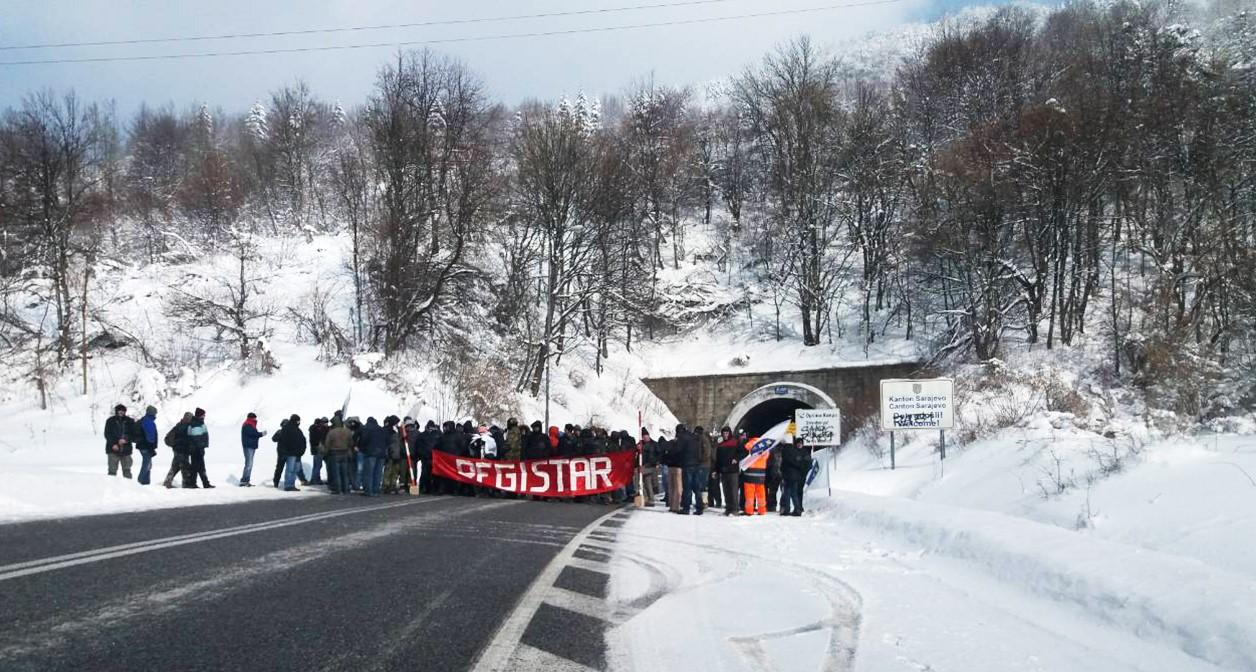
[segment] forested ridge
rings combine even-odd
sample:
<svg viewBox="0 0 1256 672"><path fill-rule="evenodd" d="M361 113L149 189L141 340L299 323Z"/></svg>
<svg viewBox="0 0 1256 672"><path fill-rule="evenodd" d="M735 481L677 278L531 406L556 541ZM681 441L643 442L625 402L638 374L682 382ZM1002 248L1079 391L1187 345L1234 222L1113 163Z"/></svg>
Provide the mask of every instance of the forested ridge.
<svg viewBox="0 0 1256 672"><path fill-rule="evenodd" d="M843 338L870 346L889 337L915 340L934 366L997 359L1009 348L1099 345L1106 378L1157 388L1166 407L1198 417L1249 405L1256 330L1256 17L1246 3L1224 0L1208 4L1080 2L1052 10L1012 6L973 22L940 22L926 41L876 74L826 52L824 36L799 37L710 88L677 88L646 80L616 94L505 106L460 62L430 51L397 53L380 68L371 97L355 103L325 101L298 81L239 113L204 104L145 106L123 119L110 104L52 90L32 92L0 121L0 344L43 388L49 376L70 370L103 327L125 340L127 327L94 320L88 278L122 264L176 263L212 251L234 260L210 291L177 288L164 317L209 335L217 357L265 366L265 341L276 320L291 320L330 356L439 352L455 366L485 366L517 392L539 393L547 364L576 348L593 353L597 370L611 349L694 328L711 329L753 303L775 305L774 335L821 347ZM303 238L340 234L351 248L345 275L352 308L343 320L327 295L302 306L269 306L257 297L271 259L258 257L257 236ZM723 290L669 284L667 270L710 263ZM166 369L180 363L137 344L148 363Z"/></svg>

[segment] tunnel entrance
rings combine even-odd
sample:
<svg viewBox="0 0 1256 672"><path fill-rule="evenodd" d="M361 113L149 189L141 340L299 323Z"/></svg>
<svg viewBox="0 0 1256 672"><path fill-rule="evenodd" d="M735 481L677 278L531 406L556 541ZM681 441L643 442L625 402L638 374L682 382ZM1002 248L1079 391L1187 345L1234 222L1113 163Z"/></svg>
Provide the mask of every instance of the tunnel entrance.
<svg viewBox="0 0 1256 672"><path fill-rule="evenodd" d="M791 419L796 409L836 408L837 406L829 396L815 387L801 383L781 381L762 386L754 390L741 399L734 407L725 423L735 431L745 429L750 436L758 436L783 421Z"/></svg>

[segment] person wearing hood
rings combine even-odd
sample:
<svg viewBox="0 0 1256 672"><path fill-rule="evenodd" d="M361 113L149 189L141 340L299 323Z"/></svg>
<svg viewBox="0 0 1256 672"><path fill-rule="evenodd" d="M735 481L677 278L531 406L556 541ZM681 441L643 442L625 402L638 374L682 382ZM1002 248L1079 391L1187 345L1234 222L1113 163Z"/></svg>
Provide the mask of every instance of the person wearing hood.
<svg viewBox="0 0 1256 672"><path fill-rule="evenodd" d="M137 446L142 458L141 468L136 481L142 485L150 485L152 462L157 450L158 436L156 424L157 409L150 404L146 409L145 415L139 421L136 436Z"/></svg>
<svg viewBox="0 0 1256 672"><path fill-rule="evenodd" d="M213 488L208 479L204 457L209 444L208 430L205 424L206 410L197 407L193 418L187 429L188 445L192 473L199 477L203 488L208 489Z"/></svg>
<svg viewBox="0 0 1256 672"><path fill-rule="evenodd" d="M251 487L251 473L253 468L255 454L259 446L259 439L266 435L266 431L260 431L257 426L257 415L250 411L241 425L241 441L244 459L243 472L238 486L245 487Z"/></svg>
<svg viewBox="0 0 1256 672"><path fill-rule="evenodd" d="M276 463L271 484L278 489L288 464L287 455L282 445L283 437L291 418L281 419L279 430L272 436L272 440L276 445ZM298 459L296 465L296 475L301 485L308 485L308 480L304 472L303 462ZM304 455L304 445L300 454Z"/></svg>
<svg viewBox="0 0 1256 672"><path fill-rule="evenodd" d="M107 467L109 476L116 476L120 465L122 467L123 477L128 479L132 478L131 468L133 463L132 453L133 445L137 431L134 420L127 415L127 409L125 405L119 404L114 409L114 414L105 421L104 428L104 437L106 441Z"/></svg>
<svg viewBox="0 0 1256 672"><path fill-rule="evenodd" d="M361 431L358 441L359 448L363 456L362 483L363 496L374 497L379 496L388 449L388 436L384 429L372 415L367 420Z"/></svg>
<svg viewBox="0 0 1256 672"><path fill-rule="evenodd" d="M163 483L164 487L168 489L173 488L173 480L176 474L181 474L183 488L196 488L195 476L192 472L189 459L187 430L194 417L192 413L185 412L180 421L169 430L164 438L166 445L172 448L173 458L171 466Z"/></svg>

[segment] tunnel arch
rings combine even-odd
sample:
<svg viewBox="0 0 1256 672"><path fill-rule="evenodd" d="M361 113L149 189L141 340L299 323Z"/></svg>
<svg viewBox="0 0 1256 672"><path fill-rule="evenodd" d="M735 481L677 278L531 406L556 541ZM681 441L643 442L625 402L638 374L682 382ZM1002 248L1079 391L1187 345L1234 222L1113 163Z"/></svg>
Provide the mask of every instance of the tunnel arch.
<svg viewBox="0 0 1256 672"><path fill-rule="evenodd" d="M800 408L807 409L820 409L837 408L836 404L830 396L816 387L802 383L786 381L780 381L761 386L746 395L734 406L725 423L735 432L743 428L752 436L757 436L784 420L791 418L794 411Z"/></svg>

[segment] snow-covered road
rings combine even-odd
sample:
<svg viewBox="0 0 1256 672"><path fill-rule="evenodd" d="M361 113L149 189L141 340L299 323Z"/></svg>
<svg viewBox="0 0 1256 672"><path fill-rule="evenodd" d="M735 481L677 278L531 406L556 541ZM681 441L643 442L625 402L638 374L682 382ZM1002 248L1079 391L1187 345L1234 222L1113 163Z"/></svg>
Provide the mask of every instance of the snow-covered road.
<svg viewBox="0 0 1256 672"><path fill-rule="evenodd" d="M1110 618L1117 605L1087 606L1000 578L979 562L924 550L927 546L855 520L847 511L810 494L812 511L805 518L666 515L665 509L639 510L621 532L609 592L619 623L609 633L609 658L614 669L825 670L949 670L964 671L1055 670L1109 672L1129 670L1182 671L1232 669L1211 664L1158 635L1158 628L1173 627L1171 622L1131 628ZM875 507L877 498L859 497L859 507ZM1078 581L1086 581L1088 568L1078 568ZM885 498L887 506L902 501Z"/></svg>

